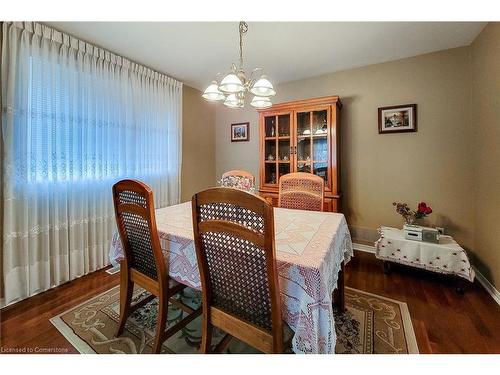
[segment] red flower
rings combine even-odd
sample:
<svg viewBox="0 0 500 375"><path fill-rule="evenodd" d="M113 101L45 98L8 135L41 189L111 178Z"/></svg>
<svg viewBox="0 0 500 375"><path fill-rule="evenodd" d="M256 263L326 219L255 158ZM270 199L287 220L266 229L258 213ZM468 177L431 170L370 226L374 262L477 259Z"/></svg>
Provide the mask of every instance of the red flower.
<svg viewBox="0 0 500 375"><path fill-rule="evenodd" d="M418 211L423 212L425 212L427 208L427 206L425 202L420 202L418 205Z"/></svg>
<svg viewBox="0 0 500 375"><path fill-rule="evenodd" d="M424 202L420 202L418 205L418 207L415 213L415 217L418 218L422 218L432 213L432 208L429 206Z"/></svg>

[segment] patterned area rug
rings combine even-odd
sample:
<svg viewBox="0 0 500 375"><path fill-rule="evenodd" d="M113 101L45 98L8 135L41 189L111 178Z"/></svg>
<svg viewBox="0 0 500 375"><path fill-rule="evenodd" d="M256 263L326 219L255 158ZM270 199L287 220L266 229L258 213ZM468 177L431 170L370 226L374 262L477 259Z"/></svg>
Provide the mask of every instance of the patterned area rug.
<svg viewBox="0 0 500 375"><path fill-rule="evenodd" d="M125 332L121 337L114 338L119 318L119 287L115 287L51 319L52 323L80 353L150 353L154 339L158 306L156 299L135 311L127 321ZM362 354L381 353L394 354L419 353L407 306L404 303L347 287L345 292L347 312L343 314L335 310L335 322L337 337L336 353L349 354ZM197 353L201 339L201 316L166 341L163 346L163 353L175 353L192 354ZM178 298L195 308L201 304L200 292L187 288ZM256 350L233 338L226 350L227 353L259 353ZM173 325L182 318L184 312L170 305L168 316L168 326ZM149 294L140 288L134 291L133 302L138 302ZM214 334L214 344L223 337L224 333L219 331Z"/></svg>

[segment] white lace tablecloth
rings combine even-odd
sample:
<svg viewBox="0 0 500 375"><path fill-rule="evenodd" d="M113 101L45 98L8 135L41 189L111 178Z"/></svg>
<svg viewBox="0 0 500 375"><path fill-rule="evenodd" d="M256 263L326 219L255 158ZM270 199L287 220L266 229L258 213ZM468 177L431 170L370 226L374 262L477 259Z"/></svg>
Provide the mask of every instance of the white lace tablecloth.
<svg viewBox="0 0 500 375"><path fill-rule="evenodd" d="M352 243L346 220L342 214L274 208L277 263L282 304L283 319L295 333L292 342L294 353L334 353L336 338L332 305L332 294L337 284L338 275L342 262L348 263L353 254ZM157 226L162 248L170 253L169 260L169 273L172 278L181 283L199 290L201 286L194 245L192 227L191 202L181 204L156 210ZM115 232L110 251L110 260L115 264L123 255L121 241Z"/></svg>
<svg viewBox="0 0 500 375"><path fill-rule="evenodd" d="M464 249L449 236L443 236L438 244L405 239L404 230L388 227L379 227L380 237L375 243L376 251L376 257L383 260L403 264L414 267L425 269L429 271L454 275L464 278L472 282L474 280L475 274Z"/></svg>

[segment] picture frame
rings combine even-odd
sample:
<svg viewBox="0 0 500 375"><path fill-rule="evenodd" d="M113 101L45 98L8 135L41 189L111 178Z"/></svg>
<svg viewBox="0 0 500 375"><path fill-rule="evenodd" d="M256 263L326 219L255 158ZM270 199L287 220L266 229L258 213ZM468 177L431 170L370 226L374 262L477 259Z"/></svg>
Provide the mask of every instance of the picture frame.
<svg viewBox="0 0 500 375"><path fill-rule="evenodd" d="M410 132L417 132L417 104L405 104L402 105L383 107L378 108L378 126L379 134Z"/></svg>
<svg viewBox="0 0 500 375"><path fill-rule="evenodd" d="M236 142L249 141L250 139L250 133L249 135L250 129L249 122L245 122L243 123L235 123L231 124L231 142Z"/></svg>

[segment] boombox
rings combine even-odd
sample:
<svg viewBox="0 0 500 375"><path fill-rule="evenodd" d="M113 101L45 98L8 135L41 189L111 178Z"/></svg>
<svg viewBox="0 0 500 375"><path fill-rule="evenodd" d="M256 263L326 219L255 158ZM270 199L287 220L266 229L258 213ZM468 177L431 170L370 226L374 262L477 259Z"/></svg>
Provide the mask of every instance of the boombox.
<svg viewBox="0 0 500 375"><path fill-rule="evenodd" d="M411 240L422 241L426 242L439 243L440 235L439 231L437 229L419 226L413 225L404 225L403 230L404 228L405 238Z"/></svg>

